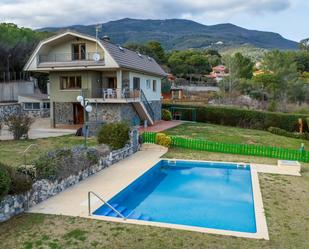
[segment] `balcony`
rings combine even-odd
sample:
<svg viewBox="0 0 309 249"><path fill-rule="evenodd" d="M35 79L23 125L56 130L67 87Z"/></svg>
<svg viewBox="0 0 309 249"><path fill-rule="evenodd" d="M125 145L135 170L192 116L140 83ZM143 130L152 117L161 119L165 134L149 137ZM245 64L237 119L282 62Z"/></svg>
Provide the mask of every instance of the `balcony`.
<svg viewBox="0 0 309 249"><path fill-rule="evenodd" d="M104 57L103 53L90 52L88 53L80 53L76 54L72 53L56 53L45 55L39 55L37 56L38 66L40 68L46 68L67 67L73 67L88 66L105 65ZM97 53L101 57L94 59L94 58Z"/></svg>
<svg viewBox="0 0 309 249"><path fill-rule="evenodd" d="M92 102L96 102L101 103L99 102L112 103L123 103L140 101L141 94L141 90L132 90L117 88L103 88L101 93L101 97L97 98L90 98L89 100Z"/></svg>

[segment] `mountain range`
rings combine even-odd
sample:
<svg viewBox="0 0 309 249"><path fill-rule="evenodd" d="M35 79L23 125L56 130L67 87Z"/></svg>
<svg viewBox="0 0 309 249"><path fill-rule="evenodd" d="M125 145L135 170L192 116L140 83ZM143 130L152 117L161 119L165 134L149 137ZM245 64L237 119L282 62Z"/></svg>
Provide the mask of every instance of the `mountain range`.
<svg viewBox="0 0 309 249"><path fill-rule="evenodd" d="M247 45L265 49L271 49L292 50L297 49L299 43L284 38L278 33L253 30L249 30L229 23L213 25L204 25L190 20L180 19L154 20L146 20L125 18L119 20L103 23L100 36L108 35L112 42L123 45L131 43L144 43L151 40L155 40L160 42L166 50L178 50L194 48L200 49L213 47L217 49L221 47L235 47ZM95 35L95 28L98 24L93 25L76 25L64 27L48 27L40 29L39 31L45 31L56 32L68 29L91 35Z"/></svg>

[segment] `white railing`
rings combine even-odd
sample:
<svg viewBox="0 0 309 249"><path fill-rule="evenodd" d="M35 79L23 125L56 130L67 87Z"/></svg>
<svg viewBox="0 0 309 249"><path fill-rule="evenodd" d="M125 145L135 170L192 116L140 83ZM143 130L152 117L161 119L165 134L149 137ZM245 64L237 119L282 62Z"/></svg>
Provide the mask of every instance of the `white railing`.
<svg viewBox="0 0 309 249"><path fill-rule="evenodd" d="M102 91L103 99L140 99L141 94L140 91L141 90L133 90L118 88L103 88Z"/></svg>
<svg viewBox="0 0 309 249"><path fill-rule="evenodd" d="M72 53L54 53L46 55L38 55L38 61L39 63L54 62L66 62L85 61L93 61L94 63L94 54L99 54L100 56L99 60L97 61L101 62L104 61L104 55L103 53L89 52L87 53L80 53L76 54Z"/></svg>

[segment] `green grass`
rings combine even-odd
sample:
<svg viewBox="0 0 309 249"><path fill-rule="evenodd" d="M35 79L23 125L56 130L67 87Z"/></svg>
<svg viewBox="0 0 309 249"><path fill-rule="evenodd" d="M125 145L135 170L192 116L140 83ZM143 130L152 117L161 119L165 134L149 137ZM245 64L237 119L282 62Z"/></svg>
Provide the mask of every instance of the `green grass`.
<svg viewBox="0 0 309 249"><path fill-rule="evenodd" d="M27 164L31 163L31 162L37 158L42 154L48 151L61 148L69 148L78 145L83 145L84 140L83 137L78 137L71 135L64 136L40 139L28 140L23 140L15 141L11 140L7 141L0 141L0 161L7 164L12 166L16 166L20 165L24 163L23 157L22 155L25 150L30 144L35 144L39 146L35 147L32 147L26 155L27 159ZM96 144L96 140L93 138L88 139L88 143L91 147Z"/></svg>
<svg viewBox="0 0 309 249"><path fill-rule="evenodd" d="M305 149L309 149L309 140L303 140L281 136L276 135L266 131L247 129L225 126L216 125L203 123L185 123L181 125L170 129L164 132L170 135L179 136L187 138L205 139L211 141L218 142L244 144L249 144L271 146L285 148L296 149L300 148L301 143L304 143Z"/></svg>
<svg viewBox="0 0 309 249"><path fill-rule="evenodd" d="M216 248L225 249L300 249L308 249L309 215L309 169L305 168L302 177L297 177L266 174L259 174L260 183L270 236L270 241L240 238L206 234L194 232L146 226L122 224L82 218L62 216L35 214L25 214L14 218L0 225L0 248L26 248L30 249L37 248L89 249L98 248L122 248L135 249L144 248L151 249L172 248L212 249ZM191 154L192 160L197 155Z"/></svg>
<svg viewBox="0 0 309 249"><path fill-rule="evenodd" d="M31 249L38 248L65 249L122 248L135 249L144 248L151 249L172 248L212 249L216 248L227 249L309 249L308 239L309 227L309 167L305 166L302 173L302 177L298 177L268 174L259 174L259 178L270 237L270 241L240 238L206 234L194 232L146 226L124 224L74 217L37 214L24 214L13 218L7 222L0 224L0 247L5 249L18 248ZM281 146L292 148L302 141L289 138L280 137L263 131L248 130L204 124L195 124L189 123L172 129L167 133L198 138L206 138L213 141L231 141L236 140L243 143L267 144L267 140L274 146ZM164 157L190 159L226 161L240 161L276 164L276 159L262 158L197 151L174 148L169 150ZM57 139L36 140L40 146L45 144L50 148L65 146L71 146L83 142L78 138L70 136ZM15 149L14 143L18 143L18 147L24 146L23 142L11 142L11 149Z"/></svg>

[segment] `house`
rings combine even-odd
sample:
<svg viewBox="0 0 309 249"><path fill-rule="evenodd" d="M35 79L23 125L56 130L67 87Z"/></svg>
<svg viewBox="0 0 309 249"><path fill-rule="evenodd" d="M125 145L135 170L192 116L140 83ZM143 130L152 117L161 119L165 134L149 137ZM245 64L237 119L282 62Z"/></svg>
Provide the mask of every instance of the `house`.
<svg viewBox="0 0 309 249"><path fill-rule="evenodd" d="M156 121L161 119L161 79L168 76L153 58L111 43L108 37L100 39L73 31L66 31L40 42L24 67L24 71L49 74L50 88L49 86L51 121L53 126L60 124L82 124L86 121L93 122L107 122L126 121L136 125L146 121L151 125ZM94 109L84 121L84 109L76 98L80 95L85 96Z"/></svg>
<svg viewBox="0 0 309 249"><path fill-rule="evenodd" d="M18 102L21 106L22 113L23 112L32 117L39 117L43 118L50 117L50 102L48 94L36 93L34 94L29 94L19 95L18 98Z"/></svg>
<svg viewBox="0 0 309 249"><path fill-rule="evenodd" d="M209 78L216 80L217 84L219 82L225 77L229 76L227 68L223 65L220 65L216 66L212 68L212 72L208 75L206 76Z"/></svg>

